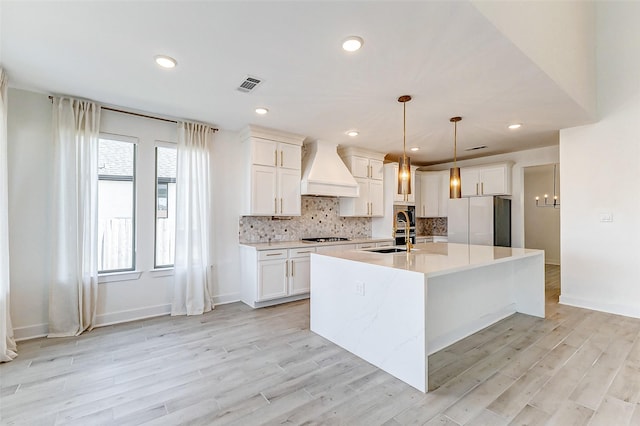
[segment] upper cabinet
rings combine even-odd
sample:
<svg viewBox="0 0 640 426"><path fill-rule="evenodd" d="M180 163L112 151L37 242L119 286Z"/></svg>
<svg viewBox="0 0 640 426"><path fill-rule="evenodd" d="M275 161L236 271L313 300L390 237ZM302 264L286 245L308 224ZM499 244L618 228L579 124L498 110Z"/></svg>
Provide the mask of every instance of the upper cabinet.
<svg viewBox="0 0 640 426"><path fill-rule="evenodd" d="M411 193L406 196L397 193L398 183L398 163L393 163L394 177L394 187L393 191L394 195L394 204L414 205L416 198L416 174L417 166L411 166Z"/></svg>
<svg viewBox="0 0 640 426"><path fill-rule="evenodd" d="M483 166L464 168L461 169L461 191L463 197L473 196L494 195L511 195L511 180L512 162L501 163Z"/></svg>
<svg viewBox="0 0 640 426"><path fill-rule="evenodd" d="M245 145L245 195L243 205L243 214L250 216L297 216L301 214L300 182L301 178L301 148L304 136L281 132L256 126L250 126L242 133L242 140Z"/></svg>
<svg viewBox="0 0 640 426"><path fill-rule="evenodd" d="M416 174L416 215L421 218L440 217L446 217L449 194L449 171L444 171L422 172L418 171Z"/></svg>
<svg viewBox="0 0 640 426"><path fill-rule="evenodd" d="M384 215L383 160L385 154L348 147L346 148L340 148L338 152L346 166L354 177L359 186L359 197L340 197L340 216L346 216L369 217L381 217Z"/></svg>

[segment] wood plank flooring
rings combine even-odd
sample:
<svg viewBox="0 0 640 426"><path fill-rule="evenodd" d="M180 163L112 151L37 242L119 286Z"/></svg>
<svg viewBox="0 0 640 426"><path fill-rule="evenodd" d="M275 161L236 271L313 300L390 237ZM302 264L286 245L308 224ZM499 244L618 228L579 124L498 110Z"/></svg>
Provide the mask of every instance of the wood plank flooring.
<svg viewBox="0 0 640 426"><path fill-rule="evenodd" d="M516 314L429 357L431 393L423 394L309 331L309 301L253 310L240 303L220 306L207 315L192 317L164 317L96 329L77 338L41 339L18 343L19 358L0 366L0 423L7 425L181 425L259 425L263 424L396 425L640 425L640 320L559 305L559 267L547 265L547 319Z"/></svg>

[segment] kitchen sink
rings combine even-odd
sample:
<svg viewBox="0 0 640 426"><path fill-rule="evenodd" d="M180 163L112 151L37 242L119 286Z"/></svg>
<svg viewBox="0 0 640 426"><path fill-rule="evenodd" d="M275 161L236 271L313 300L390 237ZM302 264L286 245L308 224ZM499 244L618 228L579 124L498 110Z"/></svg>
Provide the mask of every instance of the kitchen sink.
<svg viewBox="0 0 640 426"><path fill-rule="evenodd" d="M406 252L406 248L390 247L382 247L384 248L379 248L367 250L368 251L378 253L386 253L384 254L391 253L397 253Z"/></svg>

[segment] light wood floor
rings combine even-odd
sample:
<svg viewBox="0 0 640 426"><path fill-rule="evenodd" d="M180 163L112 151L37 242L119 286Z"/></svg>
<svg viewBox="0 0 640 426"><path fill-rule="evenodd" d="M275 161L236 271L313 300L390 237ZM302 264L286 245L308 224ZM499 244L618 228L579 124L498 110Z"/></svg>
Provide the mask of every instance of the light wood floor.
<svg viewBox="0 0 640 426"><path fill-rule="evenodd" d="M239 303L219 307L207 315L195 317L164 317L98 329L76 338L33 340L19 344L19 358L1 366L0 410L3 424L53 425L216 424L256 425L261 424L426 425L504 425L508 424L603 425L640 425L640 320L558 305L559 267L547 266L547 318L543 320L518 313L429 357L431 393L421 393L309 331L309 301L256 310Z"/></svg>

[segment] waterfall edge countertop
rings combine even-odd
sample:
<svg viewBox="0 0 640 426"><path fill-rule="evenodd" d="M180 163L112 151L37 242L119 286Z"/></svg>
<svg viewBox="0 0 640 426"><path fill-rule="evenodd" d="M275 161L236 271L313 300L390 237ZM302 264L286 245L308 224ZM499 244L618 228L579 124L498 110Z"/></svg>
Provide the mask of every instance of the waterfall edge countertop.
<svg viewBox="0 0 640 426"><path fill-rule="evenodd" d="M423 273L428 277L433 277L493 264L510 261L516 259L544 254L544 250L518 248L472 245L453 243L426 243L415 245L409 254L405 252L395 253L376 253L368 249L339 251L315 255L323 255L348 260L409 271Z"/></svg>
<svg viewBox="0 0 640 426"><path fill-rule="evenodd" d="M325 254L311 253L310 329L320 335L423 392L429 391L428 356L516 312L545 318L544 251L540 250L447 243L417 244L411 253L377 253L365 250L332 251Z"/></svg>

